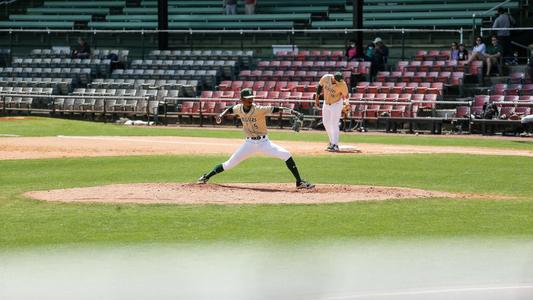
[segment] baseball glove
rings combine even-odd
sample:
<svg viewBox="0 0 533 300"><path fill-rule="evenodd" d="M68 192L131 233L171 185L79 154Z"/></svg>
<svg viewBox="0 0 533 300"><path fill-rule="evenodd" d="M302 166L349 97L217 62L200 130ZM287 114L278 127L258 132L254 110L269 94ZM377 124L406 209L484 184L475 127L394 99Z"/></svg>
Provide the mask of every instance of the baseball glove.
<svg viewBox="0 0 533 300"><path fill-rule="evenodd" d="M293 118L292 125L291 129L296 132L299 132L303 124L303 114L300 113Z"/></svg>
<svg viewBox="0 0 533 300"><path fill-rule="evenodd" d="M345 118L349 117L350 112L351 108L350 104L345 104L342 109L342 116Z"/></svg>

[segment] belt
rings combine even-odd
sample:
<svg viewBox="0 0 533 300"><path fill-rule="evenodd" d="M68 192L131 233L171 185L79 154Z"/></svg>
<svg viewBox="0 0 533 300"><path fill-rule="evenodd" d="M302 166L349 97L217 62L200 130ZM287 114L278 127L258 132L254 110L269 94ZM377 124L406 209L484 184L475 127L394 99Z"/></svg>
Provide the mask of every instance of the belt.
<svg viewBox="0 0 533 300"><path fill-rule="evenodd" d="M266 138L266 135L263 136L248 137L247 138L247 139L258 140L265 138Z"/></svg>

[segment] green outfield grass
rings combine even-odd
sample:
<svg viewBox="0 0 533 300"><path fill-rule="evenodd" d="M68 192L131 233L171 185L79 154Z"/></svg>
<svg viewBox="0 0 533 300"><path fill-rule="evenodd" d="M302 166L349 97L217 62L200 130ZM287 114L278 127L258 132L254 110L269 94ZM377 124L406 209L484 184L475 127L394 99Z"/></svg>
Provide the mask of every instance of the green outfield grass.
<svg viewBox="0 0 533 300"><path fill-rule="evenodd" d="M20 195L26 191L88 186L117 183L162 182L193 182L200 175L228 157L223 156L144 156L0 161L0 249L31 246L93 243L100 244L162 242L257 241L288 243L303 241L373 238L493 237L517 236L531 238L533 231L533 159L528 157L445 154L412 155L330 155L295 158L303 177L317 183L363 184L420 188L431 190L511 196L518 198L510 200L456 200L448 199L410 200L319 205L134 205L45 203L24 198ZM0 134L16 134L26 136L72 135L172 135L242 137L241 131L221 130L131 128L86 122L38 118L30 121L0 122ZM213 178L212 182L291 182L292 178L284 163L278 160L265 158L253 158L232 169ZM367 136L359 135L343 136L343 140L396 144L452 145L531 149L531 143L521 143L504 140L463 139L395 136ZM278 132L271 135L276 139L325 140L325 133L299 134Z"/></svg>
<svg viewBox="0 0 533 300"><path fill-rule="evenodd" d="M395 156L338 156L298 157L297 162L306 178L318 183L366 184L415 187L441 191L474 192L517 196L521 199L500 201L433 199L318 205L206 205L202 206L81 204L44 203L23 198L19 195L25 191L132 182L192 182L203 172L226 157L220 156L198 157L168 156L0 161L0 229L0 248L5 248L74 243L194 242L199 241L263 241L282 242L329 239L427 237L490 236L533 236L533 184L533 160L529 158L511 157L452 155L399 155ZM291 176L281 161L265 158L253 158L234 169L216 176L212 182L291 182Z"/></svg>
<svg viewBox="0 0 533 300"><path fill-rule="evenodd" d="M33 117L28 120L6 121L2 122L0 117L0 134L11 134L23 136L55 136L59 135L106 136L176 136L209 137L242 138L242 130L229 128L225 130L207 130L214 129L210 125L207 129L189 128L167 128L131 127L119 125L80 121ZM533 141L526 139L517 141L510 139L465 138L404 135L379 135L353 133L349 134L342 134L341 142L415 145L442 146L479 147L533 150ZM269 134L273 140L319 141L327 143L325 132L302 132L297 134L289 130L284 131L273 131Z"/></svg>

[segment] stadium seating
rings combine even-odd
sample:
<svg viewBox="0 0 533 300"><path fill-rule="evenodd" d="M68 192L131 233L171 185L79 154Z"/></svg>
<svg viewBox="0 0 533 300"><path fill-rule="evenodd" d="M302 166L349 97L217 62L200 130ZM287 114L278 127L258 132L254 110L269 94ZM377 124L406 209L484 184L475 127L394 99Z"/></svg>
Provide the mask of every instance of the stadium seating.
<svg viewBox="0 0 533 300"><path fill-rule="evenodd" d="M292 28L305 28L310 24L312 28L352 28L352 6L341 0L319 1L290 1L289 5L284 1L265 0L258 4L255 15L245 15L240 4L238 9L239 13L234 16L223 15L222 5L213 1L169 1L169 29L219 29ZM99 1L44 1L42 7L28 8L26 15L13 15L9 21L0 22L0 27L7 28L72 28L75 21L85 21L91 29L157 29L157 1L140 1L140 6L136 7L127 6L125 1ZM484 18L492 17L481 14L498 3L492 0L476 1L448 1L445 5L426 0L403 0L383 5L374 1L365 1L364 9L365 13L364 26L368 28L415 27L468 27L481 24ZM503 4L505 8L518 9L518 1L514 0ZM93 21L94 16L105 17L105 21ZM326 18L311 18L311 15L326 16ZM40 14L47 17L39 18Z"/></svg>

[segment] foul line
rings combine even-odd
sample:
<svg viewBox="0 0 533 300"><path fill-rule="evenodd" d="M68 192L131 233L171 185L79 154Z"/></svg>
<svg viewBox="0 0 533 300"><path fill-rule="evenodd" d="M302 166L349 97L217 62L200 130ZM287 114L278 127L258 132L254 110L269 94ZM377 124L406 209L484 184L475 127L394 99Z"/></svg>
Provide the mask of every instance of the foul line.
<svg viewBox="0 0 533 300"><path fill-rule="evenodd" d="M337 296L322 298L320 298L325 300L346 299L352 299L372 297L399 296L419 295L432 294L454 293L461 292L489 291L504 290L529 289L533 289L533 285L526 285L522 286L516 286L486 287L481 287L459 288L438 289L432 290L422 290L404 291L383 293L379 293L361 294L355 295Z"/></svg>
<svg viewBox="0 0 533 300"><path fill-rule="evenodd" d="M210 145L233 146L238 146L237 144L221 143L198 142L191 142L169 141L161 141L155 140L137 139L118 138L100 137L92 137L72 136L68 136L58 135L57 138L78 139L100 140L111 141L123 141L132 142L155 143L172 144L193 145Z"/></svg>
<svg viewBox="0 0 533 300"><path fill-rule="evenodd" d="M5 137L19 137L19 135L13 134L0 134L0 136Z"/></svg>

